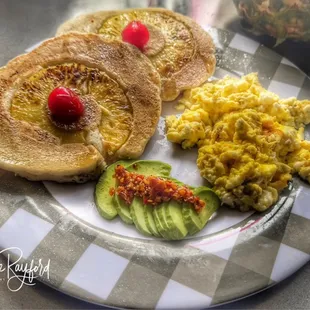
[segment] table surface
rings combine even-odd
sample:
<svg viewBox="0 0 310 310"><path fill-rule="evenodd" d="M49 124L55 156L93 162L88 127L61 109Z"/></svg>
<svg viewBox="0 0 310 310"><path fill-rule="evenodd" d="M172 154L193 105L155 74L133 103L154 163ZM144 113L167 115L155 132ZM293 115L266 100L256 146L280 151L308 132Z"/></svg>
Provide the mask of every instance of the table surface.
<svg viewBox="0 0 310 310"><path fill-rule="evenodd" d="M112 1L104 0L26 0L0 0L0 66L16 56L23 53L29 47L55 34L57 26L69 18L84 13L99 10L118 9L128 7L162 6L186 14L194 8L196 13L195 18L198 22L202 22L220 28L231 30L253 38L273 49L274 42L275 41L267 36L254 37L245 32L242 28L232 1L228 0L194 0L190 1L184 0L116 0ZM242 300L215 308L213 309L310 309L310 263L281 283L265 291ZM12 292L8 290L6 282L2 281L0 285L0 309L104 309L104 308L86 303L65 295L38 282L32 287L24 286L19 292ZM288 41L274 49L279 53L286 57L308 74L310 71L310 61L306 60L310 50L310 44ZM5 264L5 259L0 256L0 264Z"/></svg>

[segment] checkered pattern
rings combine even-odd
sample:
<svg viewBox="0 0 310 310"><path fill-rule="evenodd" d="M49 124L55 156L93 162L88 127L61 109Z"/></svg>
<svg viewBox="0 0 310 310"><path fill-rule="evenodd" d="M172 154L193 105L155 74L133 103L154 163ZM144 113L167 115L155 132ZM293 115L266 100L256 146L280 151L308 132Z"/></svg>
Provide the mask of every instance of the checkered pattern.
<svg viewBox="0 0 310 310"><path fill-rule="evenodd" d="M293 273L310 259L310 244L307 239L310 233L309 186L298 179L294 180L291 190L286 190L277 205L264 214L255 214L238 224L221 232L180 242L169 242L128 238L94 228L77 219L57 202L40 183L29 182L5 172L0 172L1 205L0 222L0 246L22 246L25 252L24 258L46 262L50 258L50 278L43 277L41 280L69 294L95 303L128 308L185 309L202 308L236 299L263 289L279 281ZM310 97L310 81L300 70L277 54L252 40L222 30L208 29L214 38L217 47L218 67L215 73L215 77L222 77L226 74L241 75L257 70L264 86L284 96L293 95L302 98Z"/></svg>

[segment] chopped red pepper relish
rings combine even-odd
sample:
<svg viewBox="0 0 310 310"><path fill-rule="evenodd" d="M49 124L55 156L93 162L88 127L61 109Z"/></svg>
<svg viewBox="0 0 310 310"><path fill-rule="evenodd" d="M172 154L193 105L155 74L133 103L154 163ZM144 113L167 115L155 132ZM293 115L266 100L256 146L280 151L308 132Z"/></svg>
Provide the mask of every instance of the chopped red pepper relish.
<svg viewBox="0 0 310 310"><path fill-rule="evenodd" d="M115 176L117 185L116 189L112 188L110 190L110 195L112 196L116 194L129 205L131 204L135 196L142 198L144 204L148 204L155 206L173 199L181 203L186 202L192 204L195 210L199 213L205 205L205 202L193 194L192 190L185 186L179 186L175 183L173 181L154 176L146 176L133 172L127 171L122 165L118 165L115 169Z"/></svg>

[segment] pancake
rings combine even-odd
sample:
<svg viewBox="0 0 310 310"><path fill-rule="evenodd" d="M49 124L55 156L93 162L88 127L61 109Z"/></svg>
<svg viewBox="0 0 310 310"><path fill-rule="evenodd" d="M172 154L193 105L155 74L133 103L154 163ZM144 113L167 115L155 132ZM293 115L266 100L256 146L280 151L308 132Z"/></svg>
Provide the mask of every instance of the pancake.
<svg viewBox="0 0 310 310"><path fill-rule="evenodd" d="M118 41L108 41L97 35L91 34L67 34L46 41L32 52L15 58L0 70L0 169L5 169L32 180L51 180L61 182L83 182L97 178L107 165L119 159L140 157L147 143L155 131L161 112L160 85L160 77L148 59L134 47ZM78 94L85 107L85 113L81 119L67 128L51 120L47 107L48 97L52 90L60 86L71 88Z"/></svg>
<svg viewBox="0 0 310 310"><path fill-rule="evenodd" d="M121 33L128 23L134 20L138 20L145 24L148 28L150 33L150 39L144 53L148 56L159 73L161 77L161 96L164 101L172 101L179 95L182 90L193 88L198 86L207 80L214 72L216 63L215 55L215 48L212 39L209 34L202 29L198 24L191 19L187 17L165 9L157 8L146 8L117 11L102 11L80 16L66 22L58 28L57 36L69 32L96 33L107 39L117 39L121 40Z"/></svg>

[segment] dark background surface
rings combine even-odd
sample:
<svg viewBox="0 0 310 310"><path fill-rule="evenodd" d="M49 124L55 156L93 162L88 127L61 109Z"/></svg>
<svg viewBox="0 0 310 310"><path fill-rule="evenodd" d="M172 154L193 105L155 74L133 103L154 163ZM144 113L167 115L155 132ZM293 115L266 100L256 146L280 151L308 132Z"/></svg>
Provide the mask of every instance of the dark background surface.
<svg viewBox="0 0 310 310"><path fill-rule="evenodd" d="M25 52L27 48L49 37L54 36L57 27L67 19L77 15L96 10L117 9L128 7L145 7L149 5L166 7L191 16L194 9L198 14L195 18L199 22L241 33L257 40L269 47L273 48L275 40L267 36L254 37L243 30L232 1L228 0L158 1L117 0L111 1L103 0L0 0L0 67L14 57ZM240 301L219 307L213 309L310 309L310 264L308 263L305 267L283 282L268 290ZM13 293L8 290L6 281L0 281L0 309L104 309L101 307L89 304L67 296L38 282L33 288L25 286L18 292ZM308 74L310 73L310 44L288 41L274 49L280 54L286 57ZM5 259L0 256L0 264L5 263Z"/></svg>

